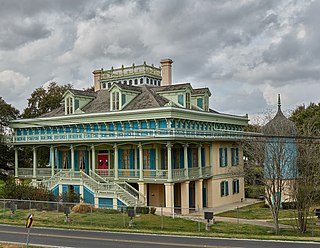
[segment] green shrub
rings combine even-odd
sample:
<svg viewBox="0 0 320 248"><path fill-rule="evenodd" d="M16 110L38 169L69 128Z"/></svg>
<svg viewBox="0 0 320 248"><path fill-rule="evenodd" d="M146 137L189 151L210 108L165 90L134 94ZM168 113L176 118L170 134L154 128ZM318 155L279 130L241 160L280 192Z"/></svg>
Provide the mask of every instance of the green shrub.
<svg viewBox="0 0 320 248"><path fill-rule="evenodd" d="M29 200L46 201L55 201L56 199L53 193L45 188L41 186L37 187L30 186L29 184L24 184L24 181L20 184L16 184L14 180L7 180L3 188L3 197L9 199Z"/></svg>

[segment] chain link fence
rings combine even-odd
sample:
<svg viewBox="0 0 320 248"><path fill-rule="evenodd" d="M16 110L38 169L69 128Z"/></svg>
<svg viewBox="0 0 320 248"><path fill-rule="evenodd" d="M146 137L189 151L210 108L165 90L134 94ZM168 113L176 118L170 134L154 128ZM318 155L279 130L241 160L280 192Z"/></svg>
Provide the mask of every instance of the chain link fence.
<svg viewBox="0 0 320 248"><path fill-rule="evenodd" d="M269 235L272 231L273 224L271 212L267 209L258 209L246 210L239 208L220 214L215 214L212 209L188 209L189 214L185 215L181 215L182 209L178 208L173 209L161 207L132 207L118 206L118 210L114 210L112 205L100 205L98 209L89 204L84 204L64 202L53 202L28 200L0 199L0 218L2 223L24 225L28 214L32 213L34 217L34 226L40 226L74 228L82 228L100 230L119 230L128 229L156 231L157 230L172 232L206 232L210 231L216 233L236 234ZM304 235L298 231L296 220L298 216L296 210L281 210L279 218L280 222L281 234L292 236L299 236L320 237L320 220L317 216L315 210L311 212L308 220L307 231Z"/></svg>

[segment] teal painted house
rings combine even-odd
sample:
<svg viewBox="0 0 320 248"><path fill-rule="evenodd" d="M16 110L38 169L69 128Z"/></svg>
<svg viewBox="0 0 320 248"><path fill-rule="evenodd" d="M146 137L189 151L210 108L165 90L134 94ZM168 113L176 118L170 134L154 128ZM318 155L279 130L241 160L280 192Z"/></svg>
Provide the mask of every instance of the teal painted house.
<svg viewBox="0 0 320 248"><path fill-rule="evenodd" d="M57 195L69 190L73 190L81 195L84 201L99 207L118 208L122 206L163 206L167 212L172 212L174 207L183 214L188 214L191 208L213 207L244 200L244 178L232 172L241 170L243 163L243 153L239 143L248 120L247 115L239 116L220 113L209 108L209 100L211 93L208 88L193 88L191 84L173 84L171 78L172 59L163 59L160 68L145 64L106 70L97 70L93 72L95 93L72 89L65 92L60 107L36 119L21 119L10 122L14 132L12 143L16 149L15 175L17 179L32 178L34 184L43 183ZM20 168L18 162L19 148L23 146L33 146L33 168ZM48 147L50 151L50 168L38 168L37 159L37 151L38 147Z"/></svg>

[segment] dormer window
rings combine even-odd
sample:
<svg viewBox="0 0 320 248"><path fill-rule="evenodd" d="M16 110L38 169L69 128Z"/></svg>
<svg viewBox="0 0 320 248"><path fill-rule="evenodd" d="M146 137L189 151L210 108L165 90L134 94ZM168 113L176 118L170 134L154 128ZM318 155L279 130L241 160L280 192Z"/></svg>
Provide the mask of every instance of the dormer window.
<svg viewBox="0 0 320 248"><path fill-rule="evenodd" d="M112 107L111 105L112 110L119 110L119 92L113 92L112 95Z"/></svg>
<svg viewBox="0 0 320 248"><path fill-rule="evenodd" d="M120 100L122 100L121 105L122 103L122 106L126 104L126 96L123 92L121 95L122 99Z"/></svg>
<svg viewBox="0 0 320 248"><path fill-rule="evenodd" d="M178 103L183 106L184 104L184 95L183 94L179 94L178 97Z"/></svg>
<svg viewBox="0 0 320 248"><path fill-rule="evenodd" d="M66 113L67 115L72 114L74 113L73 104L73 98L71 97L67 97L65 101L67 102L65 102L66 108Z"/></svg>
<svg viewBox="0 0 320 248"><path fill-rule="evenodd" d="M197 107L201 108L202 110L203 108L203 98L201 97L202 98L197 98Z"/></svg>

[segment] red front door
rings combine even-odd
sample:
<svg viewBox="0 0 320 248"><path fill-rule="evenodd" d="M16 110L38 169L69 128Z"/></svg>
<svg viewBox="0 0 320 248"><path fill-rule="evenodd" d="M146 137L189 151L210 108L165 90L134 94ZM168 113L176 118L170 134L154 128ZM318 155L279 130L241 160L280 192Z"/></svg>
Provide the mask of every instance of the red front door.
<svg viewBox="0 0 320 248"><path fill-rule="evenodd" d="M108 169L108 154L98 154L98 169Z"/></svg>

